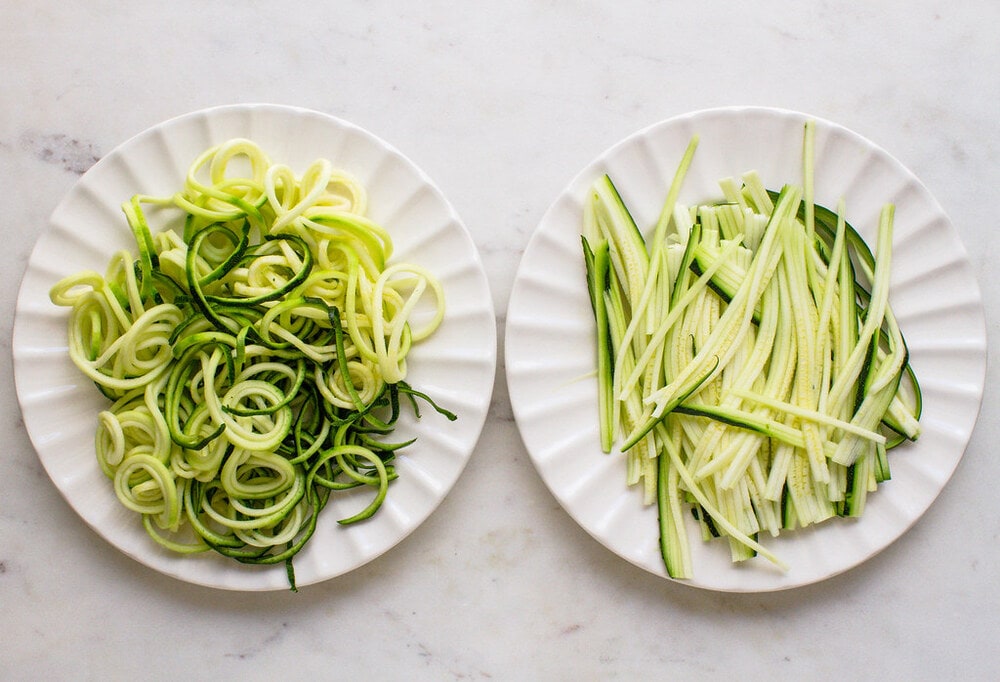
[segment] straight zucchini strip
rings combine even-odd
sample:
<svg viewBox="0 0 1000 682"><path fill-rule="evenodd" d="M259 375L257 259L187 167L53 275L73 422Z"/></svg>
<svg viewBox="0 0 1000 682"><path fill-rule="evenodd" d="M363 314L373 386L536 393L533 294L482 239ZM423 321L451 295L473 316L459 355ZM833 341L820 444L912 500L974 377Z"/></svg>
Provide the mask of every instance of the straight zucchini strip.
<svg viewBox="0 0 1000 682"><path fill-rule="evenodd" d="M730 393L747 401L771 408L776 411L804 419L820 425L843 431L878 444L886 444L886 435L864 428L850 422L844 421L818 410L811 410L797 405L774 399L769 396L759 393L737 389L732 389Z"/></svg>
<svg viewBox="0 0 1000 682"><path fill-rule="evenodd" d="M592 249L586 237L582 238L586 265L590 298L597 325L598 367L597 371L598 385L601 447L607 453L611 452L614 436L613 407L613 378L614 350L609 333L605 294L609 287L609 251L608 242L602 239L598 243L596 249Z"/></svg>
<svg viewBox="0 0 1000 682"><path fill-rule="evenodd" d="M670 458L661 454L656 458L657 468L657 503L659 527L660 549L668 575L677 579L690 579L693 573L690 550L682 505L682 490L680 486L680 472ZM667 428L662 426L657 429L657 440L660 452L666 447L675 448L673 444L667 445L664 441L670 438Z"/></svg>

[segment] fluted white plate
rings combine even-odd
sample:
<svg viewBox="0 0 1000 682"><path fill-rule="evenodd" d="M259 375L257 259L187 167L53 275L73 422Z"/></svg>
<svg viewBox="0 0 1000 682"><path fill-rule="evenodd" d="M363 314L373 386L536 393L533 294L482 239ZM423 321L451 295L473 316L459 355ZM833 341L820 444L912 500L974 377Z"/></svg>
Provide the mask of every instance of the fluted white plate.
<svg viewBox="0 0 1000 682"><path fill-rule="evenodd" d="M163 550L144 534L138 516L122 508L96 462L93 444L97 413L106 402L68 359L66 340L67 311L50 304L47 291L60 278L88 267L103 272L114 250L136 248L119 206L134 194L167 195L179 190L190 162L207 147L237 136L255 140L275 162L286 163L299 172L320 156L356 176L369 190L370 217L388 229L394 241L393 261L422 264L441 279L446 298L446 316L437 333L413 348L408 360L408 381L460 416L451 423L429 408L418 421L404 414L394 435L418 440L397 457L398 479L392 483L383 508L369 521L345 527L335 523L366 505L364 495L334 495L321 517L316 533L294 562L298 586L308 585L353 570L391 548L418 527L447 495L467 463L484 425L494 382L496 355L496 322L485 273L473 241L455 211L432 181L401 153L366 130L328 115L294 107L257 104L216 107L169 120L126 141L87 171L55 209L30 258L17 301L13 340L15 382L27 430L49 476L82 519L117 548L149 567L188 582L235 590L288 589L284 567L245 566L209 553L184 558Z"/></svg>
<svg viewBox="0 0 1000 682"><path fill-rule="evenodd" d="M756 169L770 188L800 182L804 114L776 109L739 107L701 111L673 118L638 132L603 153L578 174L545 214L523 256L510 297L505 334L506 376L516 421L534 464L555 498L584 529L618 555L653 573L666 576L659 553L656 509L642 506L640 491L626 488L623 456L603 454L599 447L595 369L595 329L586 286L580 240L583 198L590 185L604 172L611 175L641 228L654 225L677 164L693 134L701 140L679 199L688 204L721 198L716 181ZM692 520L693 586L725 591L771 591L817 582L856 566L897 539L928 509L956 468L968 442L981 404L986 362L985 323L979 288L956 231L933 197L911 172L881 148L836 123L816 120L816 196L819 203L835 208L841 195L846 198L847 218L872 244L882 204L896 203L891 303L908 342L912 363L924 391L923 433L917 442L890 452L892 478L871 495L860 521L837 519L814 528L762 540L791 567L784 573L761 557L734 567L725 544L700 542Z"/></svg>

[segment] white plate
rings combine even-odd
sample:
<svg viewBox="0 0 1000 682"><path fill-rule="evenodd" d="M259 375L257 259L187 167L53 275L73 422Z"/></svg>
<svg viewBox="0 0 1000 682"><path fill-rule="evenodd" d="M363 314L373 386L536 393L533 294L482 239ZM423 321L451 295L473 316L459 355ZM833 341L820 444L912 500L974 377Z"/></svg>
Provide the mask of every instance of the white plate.
<svg viewBox="0 0 1000 682"><path fill-rule="evenodd" d="M114 250L135 247L119 206L137 192L163 196L179 189L190 162L205 148L236 136L255 140L274 159L300 171L321 156L357 176L370 192L370 216L389 230L396 246L392 260L418 263L438 275L444 287L447 304L445 322L429 340L414 347L410 356L408 381L460 416L453 424L426 408L420 420L402 418L396 434L419 439L396 459L399 478L393 482L383 508L370 521L343 528L334 521L364 507L364 498L334 495L310 543L294 560L297 582L300 587L342 574L368 562L401 541L437 507L461 474L479 437L490 402L496 363L496 322L486 277L471 237L444 196L412 162L374 135L346 122L318 112L276 105L231 105L192 113L153 127L122 144L89 170L56 208L29 261L17 302L13 342L15 380L26 427L48 474L77 513L112 544L141 563L188 582L236 590L288 589L284 567L245 566L215 555L177 556L160 549L145 533L137 517L120 506L107 479L97 467L93 446L97 412L106 403L68 358L66 340L67 311L50 304L47 291L59 278L88 267L103 273Z"/></svg>
<svg viewBox="0 0 1000 682"><path fill-rule="evenodd" d="M622 456L601 454L598 438L596 397L594 323L587 293L580 241L583 195L599 174L609 172L641 227L654 225L677 164L693 134L701 139L680 199L688 204L720 197L717 181L755 168L769 187L801 182L801 149L804 114L766 108L725 108L698 112L667 120L628 137L586 166L548 210L529 243L512 289L506 323L505 360L510 397L523 440L543 480L568 513L590 534L620 556L653 573L666 576L658 550L656 507L642 507L640 492L626 488ZM904 332L925 398L920 441L890 453L892 479L871 496L861 521L840 520L764 542L791 566L785 574L761 558L733 567L724 543L702 543L691 527L694 576L690 585L725 591L766 591L794 587L825 579L861 563L900 537L927 509L955 470L968 442L981 404L986 362L985 322L978 285L954 227L922 184L894 158L862 137L828 121L816 120L816 194L818 203L834 207L842 194L846 199L848 220L872 243L879 210L885 201L896 203L891 302Z"/></svg>

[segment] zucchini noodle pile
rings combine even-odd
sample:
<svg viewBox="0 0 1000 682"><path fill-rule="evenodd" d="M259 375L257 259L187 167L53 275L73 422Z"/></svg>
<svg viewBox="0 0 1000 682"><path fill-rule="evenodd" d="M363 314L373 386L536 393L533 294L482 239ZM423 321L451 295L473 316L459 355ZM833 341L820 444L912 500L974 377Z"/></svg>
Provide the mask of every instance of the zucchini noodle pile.
<svg viewBox="0 0 1000 682"><path fill-rule="evenodd" d="M815 122L807 121L803 130L803 182L769 191L756 171L719 181L722 199L689 207L677 198L699 141L693 136L677 169L655 226L647 240L608 174L594 181L585 205L582 246L595 327L601 448L625 454L627 484L642 486L644 502L657 505L661 554L669 576L687 580L694 574L686 522L690 510L703 540L725 539L734 563L760 555L783 569L787 567L760 539L840 517L861 517L869 494L891 478L888 451L919 438L922 398L903 335L889 301L895 206L885 203L880 214L874 252L847 220L845 199L833 211L815 202Z"/></svg>
<svg viewBox="0 0 1000 682"><path fill-rule="evenodd" d="M286 564L291 587L295 588L292 560L313 534L319 515L333 492L367 486L373 492L367 507L338 523L349 524L371 517L380 507L395 474L394 455L411 442L386 442L406 401L418 418L421 400L450 420L457 417L406 383L408 350L434 332L445 315L442 285L425 268L409 263L391 263L392 241L387 231L366 217L367 195L363 185L320 158L298 178L287 165L273 164L259 146L247 139L234 139L204 151L190 166L182 190L170 197L135 196L122 207L137 244L138 256L123 250L113 255L105 275L87 270L61 280L49 293L54 304L70 307L68 342L70 359L112 403L99 414L95 443L98 462L124 506L140 514L146 531L158 544L177 553L211 550L246 564ZM184 227L152 233L146 211L181 212Z"/></svg>

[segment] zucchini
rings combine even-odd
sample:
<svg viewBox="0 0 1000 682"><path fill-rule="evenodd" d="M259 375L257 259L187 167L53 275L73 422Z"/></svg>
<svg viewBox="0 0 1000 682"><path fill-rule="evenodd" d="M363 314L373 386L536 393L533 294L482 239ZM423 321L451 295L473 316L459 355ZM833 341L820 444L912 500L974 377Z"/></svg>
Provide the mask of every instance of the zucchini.
<svg viewBox="0 0 1000 682"><path fill-rule="evenodd" d="M598 404L602 450L626 455L626 484L641 486L646 504L657 504L660 550L667 574L680 580L693 575L683 506L689 506L705 541L724 540L735 563L760 556L780 566L785 565L761 543L761 537L823 522L833 516L861 516L867 496L891 478L888 451L919 436L920 388L888 299L894 207L887 205L879 220L877 246L873 252L846 218L845 201L834 211L815 203L814 124L803 126L803 181L770 191L755 171L719 182L723 200L691 207L678 203L682 182L692 162L697 139L693 138L679 165L648 243L610 176L598 177L585 205L583 252L591 305L597 325Z"/></svg>
<svg viewBox="0 0 1000 682"><path fill-rule="evenodd" d="M401 413L401 395L419 418L418 400L452 421L456 416L405 382L408 349L434 332L444 316L444 295L434 275L411 263L389 264L393 244L388 232L365 217L365 188L320 158L299 179L286 167L272 164L262 149L249 140L235 139L206 150L195 159L179 192L166 198L136 195L121 205L139 253L116 252L104 274L80 272L57 283L49 294L54 304L69 307L69 357L110 401L98 417L95 446L98 463L122 505L136 513L153 542L183 555L211 551L245 564L284 564L291 588L295 589L293 560L314 534L320 514L333 492L361 488L371 491L365 507L340 519L339 524L358 524L378 513L396 476L395 454L414 441L387 441ZM146 204L180 212L183 229L152 233L143 211ZM411 312L424 295L433 298L433 313L418 329L410 325ZM608 288L609 252L606 243L595 258L601 290ZM242 176L231 161L240 156L249 162L250 172Z"/></svg>

